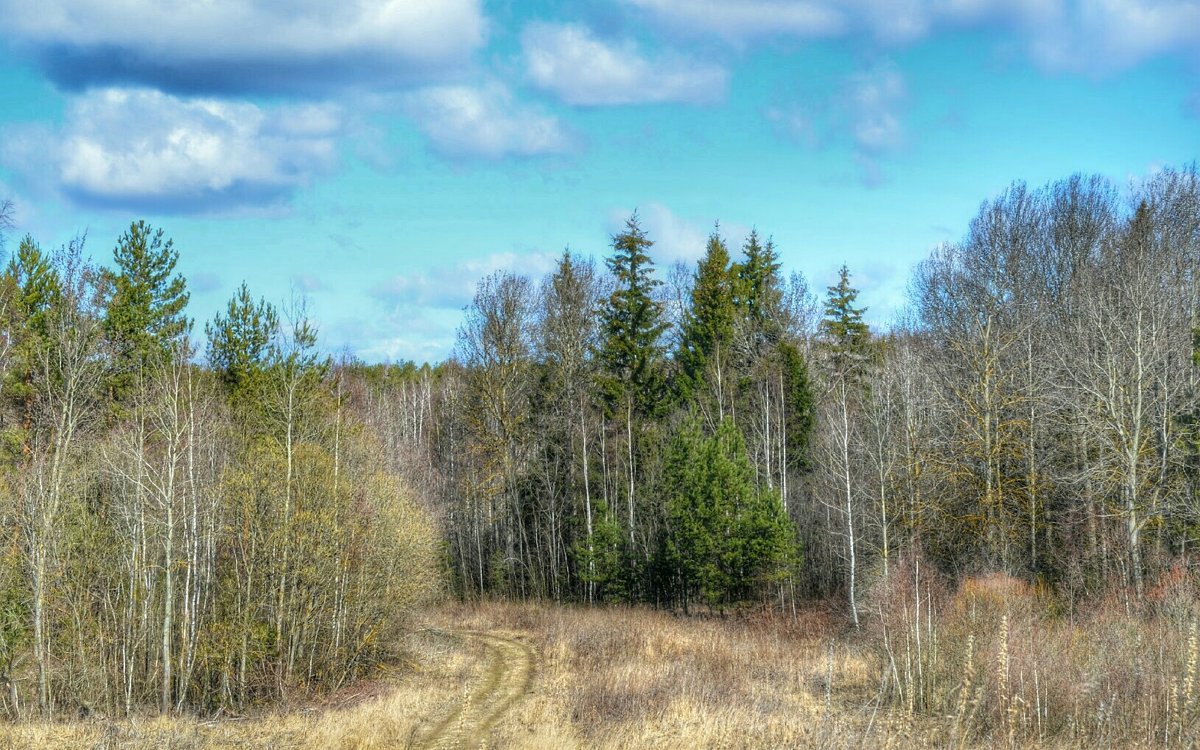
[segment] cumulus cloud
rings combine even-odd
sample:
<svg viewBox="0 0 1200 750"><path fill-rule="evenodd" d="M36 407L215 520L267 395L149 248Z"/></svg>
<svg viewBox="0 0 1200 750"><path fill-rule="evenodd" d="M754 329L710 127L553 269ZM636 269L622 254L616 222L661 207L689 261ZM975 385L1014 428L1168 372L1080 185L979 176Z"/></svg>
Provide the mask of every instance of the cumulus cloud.
<svg viewBox="0 0 1200 750"><path fill-rule="evenodd" d="M557 118L528 105L517 102L507 88L497 83L480 86L444 86L428 88L410 95L406 101L406 108L435 151L449 157L498 159L508 156L530 156L567 153L572 149L572 140Z"/></svg>
<svg viewBox="0 0 1200 750"><path fill-rule="evenodd" d="M575 24L532 23L522 32L522 47L529 79L539 88L552 93L568 104L579 106L621 105L665 102L710 103L723 98L727 84L727 74L721 67L677 56L662 56L652 59L642 55L632 41L609 43L596 38L587 27Z"/></svg>
<svg viewBox="0 0 1200 750"><path fill-rule="evenodd" d="M205 2L164 3L153 0L40 0L0 0L0 18L5 18L5 35L20 47L29 50L57 83L67 88L138 84L184 93L279 92L323 92L347 86L406 84L464 64L485 41L486 24L479 0L308 0L299 4L267 0L209 0Z"/></svg>
<svg viewBox="0 0 1200 750"><path fill-rule="evenodd" d="M182 98L146 89L100 89L69 100L62 130L14 139L3 154L32 180L49 169L60 190L85 203L177 213L198 213L226 209L278 204L315 174L331 169L336 160L335 137L341 128L342 114L336 106L311 104L265 108L245 102Z"/></svg>
<svg viewBox="0 0 1200 750"><path fill-rule="evenodd" d="M686 32L711 35L739 44L762 38L830 39L863 36L884 44L908 44L942 30L973 29L1005 30L1015 35L1039 64L1054 69L1108 70L1126 67L1157 55L1179 53L1194 59L1200 57L1200 4L1194 0L1097 0L1079 3L1073 0L744 0L734 3L717 0L625 0L626 4L642 10L659 21Z"/></svg>

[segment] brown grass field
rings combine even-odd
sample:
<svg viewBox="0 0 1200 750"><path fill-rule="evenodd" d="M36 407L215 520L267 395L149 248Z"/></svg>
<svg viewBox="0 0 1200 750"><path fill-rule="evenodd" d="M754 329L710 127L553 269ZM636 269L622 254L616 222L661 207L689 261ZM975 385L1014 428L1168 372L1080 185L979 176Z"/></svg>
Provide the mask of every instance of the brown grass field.
<svg viewBox="0 0 1200 750"><path fill-rule="evenodd" d="M923 651L912 648L916 632L887 631L888 610L880 604L877 629L852 632L841 619L818 609L801 612L796 618L748 614L732 617L682 617L654 610L523 604L451 605L430 611L402 648L408 659L358 685L278 713L209 720L179 717L17 724L0 727L0 748L509 748L675 748L1104 747L1196 746L1195 628L1173 628L1183 637L1169 642L1163 630L1153 641L1122 631L1119 623L1092 618L1074 629L1041 624L1011 607L996 621L972 598L970 620L978 630L958 638L953 604L930 622ZM1129 688L1116 681L1111 663L1122 662L1139 643L1149 653L1182 648L1179 658L1158 659L1171 674L1140 676ZM1090 642L1106 633L1109 641L1090 644L1119 650L1086 658ZM1059 698L1057 682L1095 682ZM1040 663L1056 657L1073 659L1070 664ZM1038 651L1039 639L1054 653ZM1162 700L1151 692L1161 682ZM970 658L954 655L965 646Z"/></svg>

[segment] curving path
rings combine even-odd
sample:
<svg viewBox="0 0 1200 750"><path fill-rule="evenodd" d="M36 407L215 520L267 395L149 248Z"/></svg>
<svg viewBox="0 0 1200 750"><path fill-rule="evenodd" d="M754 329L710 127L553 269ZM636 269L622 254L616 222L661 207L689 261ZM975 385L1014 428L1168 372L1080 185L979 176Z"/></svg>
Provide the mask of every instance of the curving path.
<svg viewBox="0 0 1200 750"><path fill-rule="evenodd" d="M447 750L463 748L483 748L492 728L529 690L534 670L534 657L532 649L526 644L509 635L492 632L456 631L455 635L482 645L487 659L477 682L464 697L461 703L430 730L418 738L415 747L429 750Z"/></svg>

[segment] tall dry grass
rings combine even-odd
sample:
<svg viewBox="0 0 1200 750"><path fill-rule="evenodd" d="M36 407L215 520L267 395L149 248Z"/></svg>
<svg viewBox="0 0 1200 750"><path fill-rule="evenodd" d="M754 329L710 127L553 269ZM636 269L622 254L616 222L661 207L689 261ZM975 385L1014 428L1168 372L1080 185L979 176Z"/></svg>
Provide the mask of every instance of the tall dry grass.
<svg viewBox="0 0 1200 750"><path fill-rule="evenodd" d="M1144 603L1133 602L1131 593L1118 589L1068 614L1049 592L1000 573L966 579L951 589L931 573L922 575L917 559L896 566L890 580L879 582L869 597L868 645L883 679L885 702L896 709L942 720L931 740L945 745L1133 747L1194 747L1200 745L1197 619L1197 581L1180 567L1150 588Z"/></svg>
<svg viewBox="0 0 1200 750"><path fill-rule="evenodd" d="M745 614L735 618L686 618L655 610L499 603L443 608L428 616L439 629L521 632L538 657L529 693L489 730L487 748L593 748L1198 747L1200 676L1196 588L1189 574L1178 570L1149 588L1145 607L1134 611L1119 591L1085 609L1063 615L1051 594L1000 574L968 579L953 587L910 560L894 566L891 578L878 582L863 601L864 629L856 632L837 611L812 609L791 617ZM207 722L184 718L15 725L0 728L0 750L7 747L182 748L411 748L485 680L486 658L471 642L425 631L405 643L413 660L403 669L318 704L266 716Z"/></svg>

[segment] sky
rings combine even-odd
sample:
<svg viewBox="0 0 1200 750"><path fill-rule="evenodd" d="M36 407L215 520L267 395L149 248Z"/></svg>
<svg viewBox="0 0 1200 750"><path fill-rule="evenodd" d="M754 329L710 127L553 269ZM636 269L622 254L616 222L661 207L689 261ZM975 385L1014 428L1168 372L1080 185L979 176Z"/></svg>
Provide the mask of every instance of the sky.
<svg viewBox="0 0 1200 750"><path fill-rule="evenodd" d="M935 246L961 238L980 204L1019 179L1034 187L1082 171L1129 186L1165 167L1181 167L1200 157L1200 0L577 0L573 2L447 0L0 0L0 196L16 203L16 232L53 248L84 232L91 257L104 263L129 222L142 218L173 237L193 297L188 311L201 330L241 283L277 305L303 295L326 349L371 361L438 361L448 355L477 280L501 268L541 278L565 248L601 260L625 219L636 209L660 266L697 260L716 221L735 247L752 227L775 241L786 270L802 272L820 292L847 263L870 322L883 327L902 309L911 268Z"/></svg>

